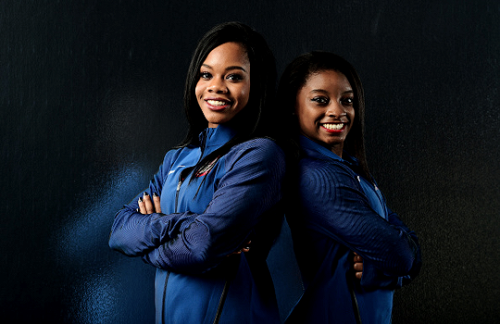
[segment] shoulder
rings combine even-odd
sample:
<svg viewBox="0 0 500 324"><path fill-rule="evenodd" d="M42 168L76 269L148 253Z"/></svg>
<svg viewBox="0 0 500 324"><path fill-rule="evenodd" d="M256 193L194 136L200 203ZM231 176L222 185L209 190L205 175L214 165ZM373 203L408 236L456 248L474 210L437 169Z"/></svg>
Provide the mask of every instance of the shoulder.
<svg viewBox="0 0 500 324"><path fill-rule="evenodd" d="M165 171L166 170L170 169L176 162L183 159L187 156L193 153L195 149L195 147L185 146L187 147L176 148L169 150L165 155L162 163L162 167Z"/></svg>
<svg viewBox="0 0 500 324"><path fill-rule="evenodd" d="M181 148L178 148L169 150L165 155L163 160L163 164L164 166L169 165L175 161L181 153L185 148L185 147Z"/></svg>
<svg viewBox="0 0 500 324"><path fill-rule="evenodd" d="M318 159L309 157L304 157L299 162L299 174L301 185L314 184L324 186L336 186L340 185L357 186L357 174L346 165L339 161Z"/></svg>
<svg viewBox="0 0 500 324"><path fill-rule="evenodd" d="M280 146L272 139L263 137L259 137L238 144L234 146L230 149L229 154L234 155L244 154L262 158L265 159L269 158L274 160L274 158L279 159L284 158L284 153Z"/></svg>
<svg viewBox="0 0 500 324"><path fill-rule="evenodd" d="M322 173L324 172L336 174L337 173L344 173L355 174L349 167L341 162L333 160L321 159L310 157L302 157L299 162L299 168L301 172L312 173Z"/></svg>
<svg viewBox="0 0 500 324"><path fill-rule="evenodd" d="M280 146L271 139L267 138L255 138L250 140L237 144L231 148L224 158L226 162L226 168L231 169L235 166L240 166L256 169L285 169L285 155Z"/></svg>

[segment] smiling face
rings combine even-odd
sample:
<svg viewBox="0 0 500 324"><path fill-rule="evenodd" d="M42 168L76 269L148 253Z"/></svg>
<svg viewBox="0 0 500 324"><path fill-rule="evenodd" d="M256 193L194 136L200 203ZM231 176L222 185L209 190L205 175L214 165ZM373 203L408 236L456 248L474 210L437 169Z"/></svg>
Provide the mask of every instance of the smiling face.
<svg viewBox="0 0 500 324"><path fill-rule="evenodd" d="M227 123L240 111L247 105L249 99L250 89L250 62L247 54L244 48L238 43L230 42L221 45L215 48L210 52L200 68L200 76L195 89L195 94L199 105L208 123L208 127L216 127L220 124Z"/></svg>
<svg viewBox="0 0 500 324"><path fill-rule="evenodd" d="M310 139L326 147L342 158L342 154L344 142L353 124L355 116L355 111L353 106L354 96L352 88L348 80L342 73L331 70L319 71L310 75L303 86L297 94L296 101L296 112L298 119L301 133Z"/></svg>

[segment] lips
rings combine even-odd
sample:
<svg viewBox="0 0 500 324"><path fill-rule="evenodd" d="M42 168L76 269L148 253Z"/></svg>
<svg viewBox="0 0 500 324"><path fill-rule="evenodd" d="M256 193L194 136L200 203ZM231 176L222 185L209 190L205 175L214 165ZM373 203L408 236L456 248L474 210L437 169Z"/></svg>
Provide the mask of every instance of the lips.
<svg viewBox="0 0 500 324"><path fill-rule="evenodd" d="M343 130L345 126L345 124L343 123L325 123L320 125L329 132L339 132Z"/></svg>
<svg viewBox="0 0 500 324"><path fill-rule="evenodd" d="M231 102L230 100L218 98L213 98L215 99L205 99L205 103L206 102L209 109L215 111L223 110L224 109L230 106Z"/></svg>

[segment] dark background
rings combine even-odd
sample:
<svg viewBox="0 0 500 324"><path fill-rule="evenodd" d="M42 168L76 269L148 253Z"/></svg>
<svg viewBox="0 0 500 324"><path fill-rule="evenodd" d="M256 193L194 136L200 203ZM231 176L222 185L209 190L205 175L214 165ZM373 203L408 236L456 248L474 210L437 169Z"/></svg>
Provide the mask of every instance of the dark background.
<svg viewBox="0 0 500 324"><path fill-rule="evenodd" d="M36 1L4 0L0 2L0 176L1 180L0 229L0 317L3 323L51 322L56 323L153 323L153 269L138 259L130 259L108 249L107 239L115 212L143 189L160 164L165 152L185 136L186 124L182 110L182 93L188 62L199 38L216 23L237 19L252 26L266 37L276 56L279 74L289 61L301 53L315 49L333 51L345 57L357 68L365 86L367 106L367 152L371 170L392 207L420 237L425 264L417 281L395 293L394 323L493 323L500 319L499 231L500 59L500 4L497 0L413 1L324 0L320 1L100 1ZM277 280L296 283L296 272L278 264L273 265ZM284 313L296 295L280 288L278 294ZM271 256L282 258L290 242L285 240Z"/></svg>

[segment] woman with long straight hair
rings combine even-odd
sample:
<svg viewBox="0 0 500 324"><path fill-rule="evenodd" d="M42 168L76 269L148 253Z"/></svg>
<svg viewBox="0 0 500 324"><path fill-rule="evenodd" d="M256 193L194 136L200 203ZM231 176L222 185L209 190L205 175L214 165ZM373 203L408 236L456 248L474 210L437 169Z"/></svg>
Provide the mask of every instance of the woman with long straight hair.
<svg viewBox="0 0 500 324"><path fill-rule="evenodd" d="M281 188L285 167L283 151L268 135L265 125L271 114L276 75L274 57L262 36L244 24L233 22L215 26L200 40L191 60L185 85L184 106L189 124L186 139L177 147L168 152L148 188L120 210L115 218L109 241L110 247L129 256L137 256L156 268L155 291L156 323L279 323L279 315L273 285L266 262L267 255L280 230L283 214L280 210Z"/></svg>
<svg viewBox="0 0 500 324"><path fill-rule="evenodd" d="M288 204L287 217L292 233L294 248L305 288L303 295L287 318L287 323L391 323L392 306L394 289L411 280L418 273L421 263L418 239L387 206L383 196L369 172L366 160L363 133L365 104L361 82L354 68L344 59L332 53L316 51L299 56L287 66L279 83L277 100L281 103L283 124L287 125L287 134L293 134L292 140L298 148L300 157L296 174L297 182L296 190Z"/></svg>

